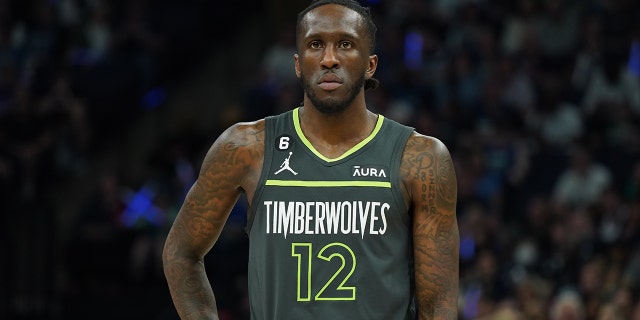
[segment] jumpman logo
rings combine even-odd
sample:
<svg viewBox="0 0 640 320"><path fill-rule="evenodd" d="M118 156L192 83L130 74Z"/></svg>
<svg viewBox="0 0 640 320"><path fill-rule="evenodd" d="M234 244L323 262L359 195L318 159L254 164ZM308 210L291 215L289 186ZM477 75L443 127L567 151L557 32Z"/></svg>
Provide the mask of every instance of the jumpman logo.
<svg viewBox="0 0 640 320"><path fill-rule="evenodd" d="M276 175L285 170L288 170L295 175L299 174L296 172L289 166L289 162L292 155L292 152L289 152L289 155L284 161L281 165L279 170L274 173Z"/></svg>

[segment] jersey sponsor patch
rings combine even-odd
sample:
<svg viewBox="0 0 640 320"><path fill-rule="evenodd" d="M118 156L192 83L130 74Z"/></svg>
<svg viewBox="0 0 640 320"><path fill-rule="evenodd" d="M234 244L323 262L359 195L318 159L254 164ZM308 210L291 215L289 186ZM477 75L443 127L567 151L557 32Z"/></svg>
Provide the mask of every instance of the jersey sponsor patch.
<svg viewBox="0 0 640 320"><path fill-rule="evenodd" d="M370 165L354 165L352 168L352 177L361 177L384 178L388 178L388 169L386 166Z"/></svg>

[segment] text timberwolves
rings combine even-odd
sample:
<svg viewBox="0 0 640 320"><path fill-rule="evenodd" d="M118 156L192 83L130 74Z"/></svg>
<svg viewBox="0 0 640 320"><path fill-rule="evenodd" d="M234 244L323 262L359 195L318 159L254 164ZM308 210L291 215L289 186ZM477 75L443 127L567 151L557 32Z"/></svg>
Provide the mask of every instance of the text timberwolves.
<svg viewBox="0 0 640 320"><path fill-rule="evenodd" d="M385 233L387 228L386 214L391 207L388 203L365 201L320 202L280 201L264 201L266 216L266 234L282 234L286 238L288 234L360 234L363 239L365 234L374 235L381 235Z"/></svg>

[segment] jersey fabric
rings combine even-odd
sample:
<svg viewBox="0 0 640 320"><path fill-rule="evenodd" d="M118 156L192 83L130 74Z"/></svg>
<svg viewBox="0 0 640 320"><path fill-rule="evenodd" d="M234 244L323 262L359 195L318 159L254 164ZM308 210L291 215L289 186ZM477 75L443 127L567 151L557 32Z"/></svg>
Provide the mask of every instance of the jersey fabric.
<svg viewBox="0 0 640 320"><path fill-rule="evenodd" d="M297 108L279 115L266 118L264 163L260 179L250 207L247 229L250 241L248 277L251 318L255 320L320 319L377 319L392 320L413 319L412 233L410 216L403 200L400 186L399 169L402 153L412 129L379 115L374 131L365 139L338 158L330 159L319 153L304 136L300 127Z"/></svg>

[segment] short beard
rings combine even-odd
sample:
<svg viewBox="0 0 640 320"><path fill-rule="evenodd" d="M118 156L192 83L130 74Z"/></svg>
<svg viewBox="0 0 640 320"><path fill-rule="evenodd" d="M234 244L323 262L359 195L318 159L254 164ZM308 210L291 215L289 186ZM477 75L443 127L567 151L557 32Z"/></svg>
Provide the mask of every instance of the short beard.
<svg viewBox="0 0 640 320"><path fill-rule="evenodd" d="M305 80L304 75L301 75L300 79L306 95L317 110L326 115L333 115L341 113L348 108L362 89L365 81L364 73L350 88L345 99L339 100L334 98L330 98L322 100L317 97L311 84Z"/></svg>

